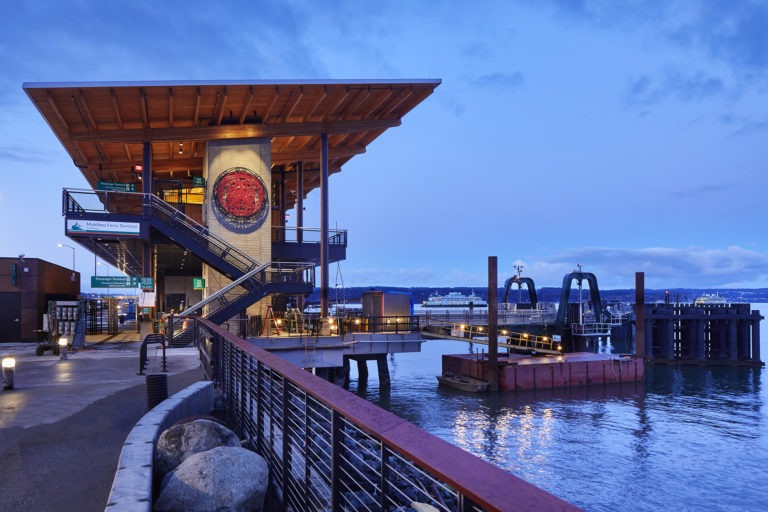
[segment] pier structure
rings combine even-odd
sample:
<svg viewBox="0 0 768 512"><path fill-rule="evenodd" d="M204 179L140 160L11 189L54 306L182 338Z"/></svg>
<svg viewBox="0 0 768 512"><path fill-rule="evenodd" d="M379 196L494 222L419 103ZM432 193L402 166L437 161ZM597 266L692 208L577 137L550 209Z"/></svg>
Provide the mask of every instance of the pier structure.
<svg viewBox="0 0 768 512"><path fill-rule="evenodd" d="M751 310L750 304L722 304L666 303L664 304L645 304L643 308L644 345L642 353L654 363L716 364L758 366L763 364L760 359L760 322L763 318L758 310Z"/></svg>
<svg viewBox="0 0 768 512"><path fill-rule="evenodd" d="M340 386L349 383L350 361L354 361L357 365L360 382L367 381L369 373L367 363L375 360L380 384L387 385L391 382L387 359L390 354L409 352L420 352L423 340L417 330L411 332L378 332L374 333L354 332L333 336L286 336L252 337L247 340L250 344L266 350L299 367L312 371L317 375Z"/></svg>

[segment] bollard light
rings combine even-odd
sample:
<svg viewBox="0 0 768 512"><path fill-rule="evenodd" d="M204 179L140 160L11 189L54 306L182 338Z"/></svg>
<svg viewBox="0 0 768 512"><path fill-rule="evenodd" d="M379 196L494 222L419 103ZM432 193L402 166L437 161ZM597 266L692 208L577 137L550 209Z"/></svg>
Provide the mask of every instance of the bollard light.
<svg viewBox="0 0 768 512"><path fill-rule="evenodd" d="M2 368L2 372L3 390L10 390L14 388L14 378L16 361L13 356L3 356L1 364Z"/></svg>
<svg viewBox="0 0 768 512"><path fill-rule="evenodd" d="M60 353L60 359L63 360L67 360L67 353L68 339L65 337L61 337L58 342Z"/></svg>

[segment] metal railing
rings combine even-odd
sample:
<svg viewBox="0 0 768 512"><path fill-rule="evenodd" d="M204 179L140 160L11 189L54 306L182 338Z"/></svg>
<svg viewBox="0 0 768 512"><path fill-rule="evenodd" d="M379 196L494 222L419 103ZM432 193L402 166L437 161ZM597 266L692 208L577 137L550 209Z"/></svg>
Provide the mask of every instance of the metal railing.
<svg viewBox="0 0 768 512"><path fill-rule="evenodd" d="M314 283L314 267L313 263L272 262L260 266L245 274L221 289L181 312L178 316L172 316L166 328L166 332L169 339L173 339L181 335L188 328L183 326L186 318L195 315L200 315L207 306L206 319L214 315L246 295L252 294L265 285L279 283Z"/></svg>
<svg viewBox="0 0 768 512"><path fill-rule="evenodd" d="M321 240L321 235L322 231L318 228L309 228L305 227L301 228L291 227L272 227L273 233L271 238L275 241L290 243L319 243ZM347 230L328 229L329 245L347 245Z"/></svg>
<svg viewBox="0 0 768 512"><path fill-rule="evenodd" d="M63 215L102 214L121 214L153 217L161 221L167 227L178 230L194 242L228 263L243 274L260 264L248 255L212 233L204 226L153 194L131 192L99 191L63 189Z"/></svg>
<svg viewBox="0 0 768 512"><path fill-rule="evenodd" d="M183 230L185 234L205 247L209 251L233 266L243 273L259 266L259 263L248 255L212 233L204 226L156 196L149 194L144 194L149 214L175 229Z"/></svg>
<svg viewBox="0 0 768 512"><path fill-rule="evenodd" d="M500 329L497 334L497 340L500 346L509 346L520 349L520 348L534 350L560 351L560 344L553 340L551 336L539 335L534 334L509 331L505 329ZM488 326L463 324L453 324L451 327L451 337L465 339L468 341L487 341L488 337Z"/></svg>
<svg viewBox="0 0 768 512"><path fill-rule="evenodd" d="M201 319L199 323L201 359L206 372L220 388L229 423L269 464L271 481L287 511L341 511L345 510L386 511L403 510L415 503L425 503L440 511L525 510L579 510L573 506L473 455L434 436L359 397L236 337L219 326Z"/></svg>
<svg viewBox="0 0 768 512"><path fill-rule="evenodd" d="M398 333L420 332L420 324L419 317L415 316L352 316L344 317L330 315L331 324L330 326L333 334L343 334L356 332L367 333ZM320 314L308 314L304 316L304 321L310 332L317 331L312 326L320 320Z"/></svg>
<svg viewBox="0 0 768 512"><path fill-rule="evenodd" d="M571 325L571 331L573 335L580 336L606 336L611 334L611 323L583 323L581 324L575 323Z"/></svg>

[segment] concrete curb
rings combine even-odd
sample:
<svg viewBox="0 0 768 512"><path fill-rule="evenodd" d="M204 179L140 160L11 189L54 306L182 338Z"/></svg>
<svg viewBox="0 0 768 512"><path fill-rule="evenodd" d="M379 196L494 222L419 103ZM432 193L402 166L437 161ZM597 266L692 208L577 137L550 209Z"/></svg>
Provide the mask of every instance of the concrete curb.
<svg viewBox="0 0 768 512"><path fill-rule="evenodd" d="M201 381L190 386L160 403L142 417L129 434L123 445L105 512L148 512L152 511L153 459L156 442L162 432L184 417L207 414L213 410L214 398L214 387L212 381Z"/></svg>

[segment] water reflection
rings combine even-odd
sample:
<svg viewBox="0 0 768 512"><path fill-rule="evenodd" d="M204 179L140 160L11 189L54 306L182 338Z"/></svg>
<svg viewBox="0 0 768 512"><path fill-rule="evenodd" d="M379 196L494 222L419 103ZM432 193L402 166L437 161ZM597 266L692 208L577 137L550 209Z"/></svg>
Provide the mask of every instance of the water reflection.
<svg viewBox="0 0 768 512"><path fill-rule="evenodd" d="M374 371L366 385L353 380L351 390L440 437L588 510L632 510L651 511L672 508L692 510L758 510L765 499L762 489L768 463L765 368L649 366L645 382L553 390L539 390L480 395L466 394L439 387L435 378L440 371L442 353L466 353L468 345L456 342L424 342L422 354L399 354L390 359L391 388L379 387Z"/></svg>

